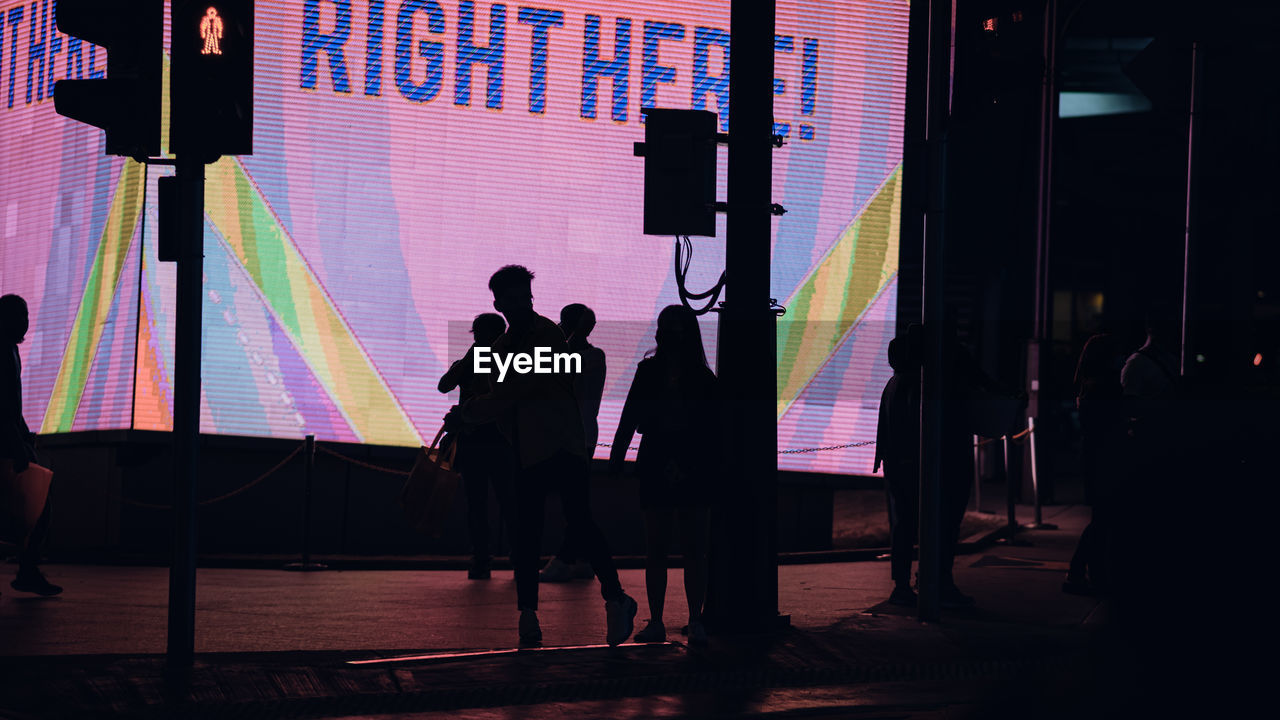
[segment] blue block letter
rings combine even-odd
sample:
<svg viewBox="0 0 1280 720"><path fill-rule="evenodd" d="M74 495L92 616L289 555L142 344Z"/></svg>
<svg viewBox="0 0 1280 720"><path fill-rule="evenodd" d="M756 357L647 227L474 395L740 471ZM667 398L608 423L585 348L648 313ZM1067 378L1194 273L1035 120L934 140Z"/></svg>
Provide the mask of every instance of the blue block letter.
<svg viewBox="0 0 1280 720"><path fill-rule="evenodd" d="M400 6L397 16L395 58L395 81L402 96L413 102L423 103L436 98L442 88L444 47L442 42L420 41L416 53L427 60L427 75L423 84L412 83L412 45L414 16L419 11L426 12L428 32L438 34L445 32L444 13L439 3L434 0L405 0Z"/></svg>
<svg viewBox="0 0 1280 720"><path fill-rule="evenodd" d="M530 78L529 111L538 114L545 113L549 27L560 27L564 25L564 11L522 7L518 11L518 22L532 25L532 38Z"/></svg>
<svg viewBox="0 0 1280 720"><path fill-rule="evenodd" d="M33 101L33 78L37 100L43 100L45 87L46 53L48 26L48 0L41 4L40 22L37 41L36 3L32 1L31 8L32 12L29 21L29 40L25 102L29 104Z"/></svg>
<svg viewBox="0 0 1280 720"><path fill-rule="evenodd" d="M317 82L318 54L322 51L327 54L334 92L351 93L345 57L344 47L351 33L351 0L330 0L336 6L337 16L333 33L325 34L320 33L320 0L307 0L304 7L303 19L300 88L315 89Z"/></svg>
<svg viewBox="0 0 1280 720"><path fill-rule="evenodd" d="M486 107L493 109L501 109L503 104L504 61L506 18L506 5L493 3L490 8L490 22L489 41L487 47L473 45L474 29L474 0L463 0L459 7L459 29L458 33L454 104L461 106L470 106L472 67L475 63L488 64Z"/></svg>
<svg viewBox="0 0 1280 720"><path fill-rule="evenodd" d="M383 47L384 39L383 34L385 14L385 0L370 0L368 15L368 23L366 36L365 77L364 92L365 96L381 96L381 82Z"/></svg>
<svg viewBox="0 0 1280 720"><path fill-rule="evenodd" d="M815 116L815 105L817 85L818 59L818 40L814 38L804 38L803 43L803 54L801 96L801 115ZM814 140L814 126L803 123L800 126L800 136L802 140Z"/></svg>
<svg viewBox="0 0 1280 720"><path fill-rule="evenodd" d="M11 9L8 14L8 23L11 29L10 38L10 49L9 80L7 100L7 107L11 109L14 103L14 90L16 75L16 58L18 43L18 30L24 14L23 6L19 5Z"/></svg>
<svg viewBox="0 0 1280 720"><path fill-rule="evenodd" d="M585 18L583 67L580 116L585 119L596 119L598 80L601 76L611 77L612 81L612 105L611 120L624 123L627 119L627 106L629 99L629 73L631 18L619 18L615 20L614 60L606 62L601 60L599 50L601 16L588 14Z"/></svg>
<svg viewBox="0 0 1280 720"><path fill-rule="evenodd" d="M672 66L663 66L658 64L659 44L660 39L683 40L685 35L685 28L682 24L646 21L644 28L641 93L641 107L653 107L656 100L656 84L661 83L674 83L677 70Z"/></svg>
<svg viewBox="0 0 1280 720"><path fill-rule="evenodd" d="M720 132L728 132L729 122L729 103L730 37L727 31L718 28L695 27L692 96L692 108L696 110L706 110L706 95L713 92L716 96L716 105L719 121ZM723 72L716 76L709 76L709 50L712 45L721 47L723 51Z"/></svg>

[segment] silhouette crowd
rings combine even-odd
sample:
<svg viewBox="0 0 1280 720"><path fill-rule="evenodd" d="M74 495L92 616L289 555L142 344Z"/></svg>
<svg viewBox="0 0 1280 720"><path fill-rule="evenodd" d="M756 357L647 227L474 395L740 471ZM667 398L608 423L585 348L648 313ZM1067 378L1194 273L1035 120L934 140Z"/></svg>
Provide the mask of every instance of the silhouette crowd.
<svg viewBox="0 0 1280 720"><path fill-rule="evenodd" d="M711 509L723 487L721 450L695 441L696 436L717 421L721 400L716 375L708 365L697 314L685 305L669 305L658 314L654 348L637 364L610 448L608 473L620 476L635 433L641 434L635 465L646 551L644 583L650 619L635 633L638 604L621 585L607 538L594 518L590 494L590 462L599 443L598 415L606 377L606 353L589 342L597 320L591 308L576 302L561 309L558 323L534 311L531 270L508 264L488 279L495 312L477 314L470 328L473 342L437 382L440 393L459 391L459 401L445 417L446 442L452 443L467 502L467 526L472 553L468 578L489 579L493 552L489 497L496 499L515 577L519 644L540 645L539 584L595 577L606 605L607 643L667 641L665 608L670 552L675 539L683 555L683 585L689 614L683 631L694 645L708 642L703 612L707 591ZM1119 518L1134 512L1148 482L1174 463L1180 383L1178 360L1166 345L1173 333L1168 312L1149 317L1146 343L1126 356L1114 334L1089 337L1076 366L1074 385L1091 522L1082 533L1063 584L1063 592L1093 595L1124 589L1127 546ZM873 472L883 469L890 530L891 604L914 607L918 601L911 571L919 531L922 370L927 367L924 326L913 324L887 345L891 374L880 401ZM991 398L1002 398L1020 414L1025 395L1007 390L981 370L948 320L942 327L941 364L943 393L938 452L941 469L939 597L943 607L964 608L976 603L955 584L952 569L971 489L973 436L989 425ZM20 296L0 296L0 474L8 485L36 463L35 438L23 419L19 346L29 330L28 306ZM478 372L474 360L481 348L491 354L575 353L582 364L568 372L494 374ZM49 526L48 500L21 542L15 590L48 596L62 592L36 566ZM540 569L546 497L558 494L564 518L563 541L554 557Z"/></svg>

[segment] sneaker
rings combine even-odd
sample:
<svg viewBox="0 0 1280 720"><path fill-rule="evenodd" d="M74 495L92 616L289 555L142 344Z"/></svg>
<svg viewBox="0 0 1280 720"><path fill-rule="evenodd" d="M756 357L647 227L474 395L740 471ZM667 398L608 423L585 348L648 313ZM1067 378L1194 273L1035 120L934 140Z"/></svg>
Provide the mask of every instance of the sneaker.
<svg viewBox="0 0 1280 720"><path fill-rule="evenodd" d="M585 579L589 580L595 577L593 569L590 563L586 561L578 561L569 566L570 570L570 575L572 579Z"/></svg>
<svg viewBox="0 0 1280 720"><path fill-rule="evenodd" d="M918 603L918 596L909 586L903 585L898 585L892 592L888 600L889 604L905 607L916 607Z"/></svg>
<svg viewBox="0 0 1280 720"><path fill-rule="evenodd" d="M618 599L606 601L607 628L606 641L611 646L617 646L631 636L634 629L634 619L638 609L638 605L634 599L624 593Z"/></svg>
<svg viewBox="0 0 1280 720"><path fill-rule="evenodd" d="M666 634L664 625L661 620L654 620L650 619L646 624L645 628L635 635L634 642L641 643L662 643L666 641Z"/></svg>
<svg viewBox="0 0 1280 720"><path fill-rule="evenodd" d="M542 634L536 612L532 610L522 610L519 621L519 644L523 647L537 647L541 645L542 639Z"/></svg>
<svg viewBox="0 0 1280 720"><path fill-rule="evenodd" d="M33 570L28 572L20 571L15 579L11 582L11 586L14 590L38 594L44 596L55 596L63 592L63 588L49 582L39 570Z"/></svg>
<svg viewBox="0 0 1280 720"><path fill-rule="evenodd" d="M961 592L958 587L953 584L940 588L940 604L942 608L955 609L973 607L976 603L974 598Z"/></svg>
<svg viewBox="0 0 1280 720"><path fill-rule="evenodd" d="M691 620L688 626L688 639L691 646L705 646L708 642L708 634L702 622Z"/></svg>
<svg viewBox="0 0 1280 720"><path fill-rule="evenodd" d="M572 568L557 557L551 559L543 569L539 573L539 581L556 583L569 581L572 576Z"/></svg>

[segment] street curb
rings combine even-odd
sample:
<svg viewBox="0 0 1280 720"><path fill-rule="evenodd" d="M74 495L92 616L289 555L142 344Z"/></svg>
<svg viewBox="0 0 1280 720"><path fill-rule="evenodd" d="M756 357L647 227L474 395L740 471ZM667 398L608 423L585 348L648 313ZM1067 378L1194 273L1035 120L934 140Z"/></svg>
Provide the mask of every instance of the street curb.
<svg viewBox="0 0 1280 720"><path fill-rule="evenodd" d="M363 558L356 556L331 557L320 554L312 557L312 561L325 564L329 570L345 571L467 571L471 560L465 556L412 556L404 557L386 556ZM876 547L778 553L778 566L886 560L891 548ZM197 566L201 568L280 570L285 564L298 561L295 555L206 555L198 557ZM169 567L169 558L112 554L89 554L65 553L50 556L44 564L79 564L120 566ZM962 555L979 552L993 545L1008 533L1007 525L988 532L972 536L960 542L957 552ZM616 567L620 569L644 569L646 558L640 554L614 557ZM494 557L491 566L492 570L509 571L513 568L506 557ZM669 568L682 568L682 556L676 554L669 557Z"/></svg>

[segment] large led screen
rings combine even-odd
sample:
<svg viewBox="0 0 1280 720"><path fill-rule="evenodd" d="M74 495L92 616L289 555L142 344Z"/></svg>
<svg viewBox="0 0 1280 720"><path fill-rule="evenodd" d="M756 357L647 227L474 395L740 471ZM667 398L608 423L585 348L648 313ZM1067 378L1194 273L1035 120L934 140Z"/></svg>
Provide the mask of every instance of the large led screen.
<svg viewBox="0 0 1280 720"><path fill-rule="evenodd" d="M642 162L631 150L643 137L642 107L696 108L717 111L721 130L728 132L729 2L549 1L535 5L419 0L284 0L257 3L254 154L209 165L206 190L202 429L209 433L405 445L430 439L455 397L436 392L437 378L465 348L470 318L492 309L486 278L502 264L521 263L535 271L535 308L554 319L566 303L585 302L599 319L592 341L607 352L607 382L599 421L602 442L609 442L636 364L653 346L654 318L676 295L672 239L642 235ZM25 416L44 433L123 428L169 430L173 378L174 270L156 254L156 181L170 169L102 155L102 132L55 115L52 83L62 78L102 77L106 52L56 32L56 1L0 2L0 290L26 296L34 321L23 350ZM787 142L774 153L774 200L788 211L774 222L772 294L788 309L777 330L777 416L780 449L805 449L872 440L896 298L908 0L779 1L776 44L775 129ZM869 474L872 447L782 455L783 469ZM715 238L696 238L689 284L694 291L711 286L724 266L724 219ZM717 323L708 313L701 328L713 361ZM719 194L725 198L725 153L721 152Z"/></svg>

